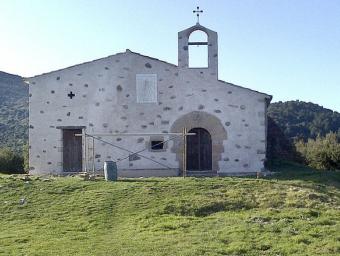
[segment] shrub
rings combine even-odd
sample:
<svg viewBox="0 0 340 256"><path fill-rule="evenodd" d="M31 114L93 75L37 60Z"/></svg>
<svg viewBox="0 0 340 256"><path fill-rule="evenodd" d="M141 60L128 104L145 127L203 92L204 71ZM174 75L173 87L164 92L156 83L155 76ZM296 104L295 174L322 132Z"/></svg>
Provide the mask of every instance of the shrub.
<svg viewBox="0 0 340 256"><path fill-rule="evenodd" d="M11 150L7 148L4 148L0 149L0 172L7 173L24 173L23 162L23 157L11 151Z"/></svg>
<svg viewBox="0 0 340 256"><path fill-rule="evenodd" d="M29 169L29 148L28 144L24 144L23 149L23 167L24 171L28 173Z"/></svg>
<svg viewBox="0 0 340 256"><path fill-rule="evenodd" d="M298 141L295 145L297 150L304 158L306 164L312 167L317 169L336 170L340 170L340 145L339 140L336 133L330 132L324 137L319 136L315 139L308 139L308 142Z"/></svg>

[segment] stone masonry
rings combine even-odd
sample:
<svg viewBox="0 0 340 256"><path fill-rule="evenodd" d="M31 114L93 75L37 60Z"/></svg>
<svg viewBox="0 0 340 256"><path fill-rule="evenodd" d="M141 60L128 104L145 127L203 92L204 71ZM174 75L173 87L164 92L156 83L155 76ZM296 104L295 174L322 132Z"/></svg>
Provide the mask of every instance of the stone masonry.
<svg viewBox="0 0 340 256"><path fill-rule="evenodd" d="M101 139L135 152L144 148L148 148L143 155L171 167L176 172L167 172L167 169L135 154L123 161L118 162L118 168L123 177L125 172L130 176L157 176L176 175L182 168L183 139L176 139L166 144L162 150L154 151L149 144L151 140L168 140L167 133L181 132L184 126L189 129L198 127L206 129L211 134L212 150L212 171L219 175L257 172L263 170L266 156L266 111L272 96L218 80L218 56L217 33L197 24L178 33L178 66L128 50L111 56L29 78L29 133L30 173L35 174L48 173L63 174L63 128L74 127L90 134L141 133L161 133L165 135L149 136L108 136ZM93 162L96 169L102 168L104 161L124 158L130 154L99 141L95 141L94 152L91 138L86 141L87 149L83 138L83 162L81 166L90 168ZM208 34L208 68L188 68L188 45L190 34L198 29ZM139 77L152 80L156 93L152 99L152 89L150 95L137 95L137 81ZM149 99L153 102L138 102L137 97ZM150 86L149 82L145 79L145 86ZM85 152L89 160L85 163Z"/></svg>

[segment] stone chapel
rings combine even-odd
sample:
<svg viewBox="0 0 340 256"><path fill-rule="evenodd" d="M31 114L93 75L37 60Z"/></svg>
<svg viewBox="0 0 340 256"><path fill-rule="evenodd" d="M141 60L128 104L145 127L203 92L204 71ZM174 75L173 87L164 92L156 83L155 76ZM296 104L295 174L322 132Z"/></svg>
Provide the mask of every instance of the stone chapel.
<svg viewBox="0 0 340 256"><path fill-rule="evenodd" d="M102 170L104 162L109 160L117 162L119 176L131 177L166 176L176 176L181 174L185 165L189 174L196 175L202 174L223 176L248 174L263 171L266 157L267 109L272 97L270 95L219 80L218 75L218 34L198 23L178 33L178 66L128 50L114 55L25 79L29 85L29 165L31 174L65 174L93 170ZM189 66L189 55L190 47L195 45L206 46L208 54L207 67L193 68ZM197 31L206 34L207 41L194 42L190 38L192 33ZM196 135L187 136L185 149L183 136L173 136L184 129Z"/></svg>

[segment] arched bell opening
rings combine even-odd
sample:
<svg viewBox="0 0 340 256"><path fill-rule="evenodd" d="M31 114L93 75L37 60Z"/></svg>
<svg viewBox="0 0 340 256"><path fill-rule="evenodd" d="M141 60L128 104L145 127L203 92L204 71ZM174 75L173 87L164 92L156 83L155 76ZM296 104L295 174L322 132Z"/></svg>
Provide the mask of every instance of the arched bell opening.
<svg viewBox="0 0 340 256"><path fill-rule="evenodd" d="M199 74L208 75L217 79L218 77L218 37L217 33L199 24L195 25L178 33L178 66L181 68L192 68L199 72L204 72Z"/></svg>
<svg viewBox="0 0 340 256"><path fill-rule="evenodd" d="M189 68L207 68L208 66L208 37L207 33L201 30L195 30L190 34L189 39L188 45L189 57Z"/></svg>

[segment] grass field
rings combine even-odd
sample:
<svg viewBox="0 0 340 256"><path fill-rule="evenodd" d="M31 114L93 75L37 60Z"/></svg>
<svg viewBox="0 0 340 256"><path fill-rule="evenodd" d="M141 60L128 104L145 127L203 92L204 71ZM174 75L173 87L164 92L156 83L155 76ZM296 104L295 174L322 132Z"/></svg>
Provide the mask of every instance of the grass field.
<svg viewBox="0 0 340 256"><path fill-rule="evenodd" d="M77 177L38 179L34 178L30 181L23 181L21 176L0 175L0 255L340 255L340 173L330 172L315 172L306 168L287 164L281 164L274 169L281 171L278 175L260 179L250 178L169 178L125 179L117 182L93 181L83 181Z"/></svg>

